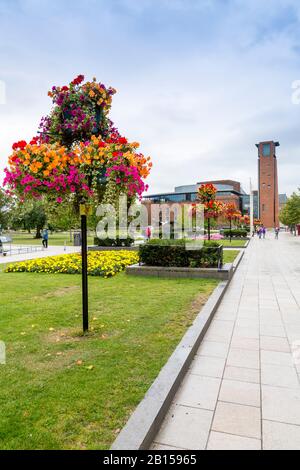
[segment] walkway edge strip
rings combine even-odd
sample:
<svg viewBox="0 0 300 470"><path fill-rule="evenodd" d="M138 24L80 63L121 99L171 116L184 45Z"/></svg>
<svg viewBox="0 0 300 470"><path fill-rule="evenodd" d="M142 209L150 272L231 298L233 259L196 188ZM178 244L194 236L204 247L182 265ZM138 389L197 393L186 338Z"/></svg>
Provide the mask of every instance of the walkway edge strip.
<svg viewBox="0 0 300 470"><path fill-rule="evenodd" d="M223 281L217 286L196 318L193 324L187 331L179 344L145 395L112 445L111 450L138 450L149 449L172 403L174 397L196 353L207 330L222 299L231 281L232 277L229 281ZM236 270L241 261L244 254L244 249L238 256L234 266Z"/></svg>

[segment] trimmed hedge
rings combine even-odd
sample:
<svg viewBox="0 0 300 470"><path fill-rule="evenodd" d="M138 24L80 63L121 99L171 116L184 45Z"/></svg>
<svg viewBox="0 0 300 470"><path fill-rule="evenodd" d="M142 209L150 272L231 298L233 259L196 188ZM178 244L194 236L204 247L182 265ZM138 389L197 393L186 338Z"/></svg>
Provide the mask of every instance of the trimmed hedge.
<svg viewBox="0 0 300 470"><path fill-rule="evenodd" d="M248 232L247 231L246 229L232 229L231 232L231 236L234 237L243 238L247 237ZM230 229L227 229L223 231L224 238L225 237L230 237Z"/></svg>
<svg viewBox="0 0 300 470"><path fill-rule="evenodd" d="M125 239L121 239L117 237L116 239L109 239L111 238L101 239L100 239L96 237L94 239L94 245L98 246L107 247L127 247L131 246L134 242L134 239L128 237Z"/></svg>
<svg viewBox="0 0 300 470"><path fill-rule="evenodd" d="M217 242L212 241L206 242L202 248L198 250L187 250L185 247L185 240L150 240L148 243L139 247L140 262L148 266L173 267L191 267L195 268L202 267L218 267L220 254L221 256L221 264L223 264L223 250Z"/></svg>

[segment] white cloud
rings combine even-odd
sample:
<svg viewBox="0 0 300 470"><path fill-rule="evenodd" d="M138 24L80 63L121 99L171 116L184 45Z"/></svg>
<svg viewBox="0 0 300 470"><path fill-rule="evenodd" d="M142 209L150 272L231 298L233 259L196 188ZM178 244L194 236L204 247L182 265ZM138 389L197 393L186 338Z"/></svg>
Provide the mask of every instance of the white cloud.
<svg viewBox="0 0 300 470"><path fill-rule="evenodd" d="M300 38L299 29L300 7L296 1L282 0L263 2L257 0L211 1L204 2L175 0L170 2L118 0L109 4L92 0L86 10L75 1L72 17L59 16L58 12L67 2L52 2L50 10L39 9L38 19L48 16L47 28L40 24L37 30L23 38L20 23L8 24L2 33L5 45L14 53L10 56L0 53L5 66L0 73L0 80L7 78L8 105L0 107L0 165L3 169L12 142L21 138L29 138L35 133L40 117L49 110L50 103L46 95L51 82L57 84L66 82L79 72L94 76L119 89L113 104L112 117L122 132L131 139L140 141L142 150L153 157L154 165L150 181L150 192L171 191L174 186L212 178L237 178L247 187L250 175L255 182L257 173L257 157L255 145L259 140L274 139L282 142L279 150L280 190L290 192L298 186L300 141L298 127L300 107L291 104L292 82L300 78L299 65ZM34 0L22 1L23 11L34 15ZM35 40L43 28L41 44Z"/></svg>

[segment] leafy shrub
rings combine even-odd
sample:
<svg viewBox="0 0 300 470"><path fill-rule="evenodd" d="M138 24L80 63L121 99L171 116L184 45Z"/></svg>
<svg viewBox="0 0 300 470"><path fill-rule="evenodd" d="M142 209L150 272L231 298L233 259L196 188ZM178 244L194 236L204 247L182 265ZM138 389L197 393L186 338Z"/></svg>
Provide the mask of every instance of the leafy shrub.
<svg viewBox="0 0 300 470"><path fill-rule="evenodd" d="M127 247L131 246L134 242L134 239L128 237L124 239L117 238L115 239L108 238L104 239L100 239L96 237L94 239L94 245L98 246L107 247Z"/></svg>
<svg viewBox="0 0 300 470"><path fill-rule="evenodd" d="M185 246L186 240L150 240L147 244L140 246L139 251L140 257L140 261L146 265L150 266L173 267L217 267L220 255L223 263L223 252L218 243L213 241L207 241L201 249L195 250L187 250Z"/></svg>
<svg viewBox="0 0 300 470"><path fill-rule="evenodd" d="M248 233L246 229L232 229L231 231L231 235L232 237L243 238L247 237L247 233ZM226 237L230 237L230 229L226 229L223 231L223 235Z"/></svg>

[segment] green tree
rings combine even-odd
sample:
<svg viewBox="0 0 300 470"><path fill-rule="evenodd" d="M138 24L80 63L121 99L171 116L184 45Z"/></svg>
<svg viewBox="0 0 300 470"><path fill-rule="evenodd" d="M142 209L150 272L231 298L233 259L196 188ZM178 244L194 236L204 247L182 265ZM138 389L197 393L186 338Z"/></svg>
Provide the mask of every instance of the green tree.
<svg viewBox="0 0 300 470"><path fill-rule="evenodd" d="M13 202L12 198L6 195L5 191L1 188L0 189L0 229L4 229L8 228L9 220L10 209Z"/></svg>
<svg viewBox="0 0 300 470"><path fill-rule="evenodd" d="M11 222L12 228L16 230L21 228L30 232L33 228L35 231L35 238L41 238L41 232L47 222L47 217L45 209L43 202L34 200L20 204L20 203L15 206L11 213Z"/></svg>
<svg viewBox="0 0 300 470"><path fill-rule="evenodd" d="M280 212L280 220L284 225L288 226L293 229L295 229L295 225L300 224L300 190L297 191L299 192L294 192L290 198L288 198L287 202Z"/></svg>

